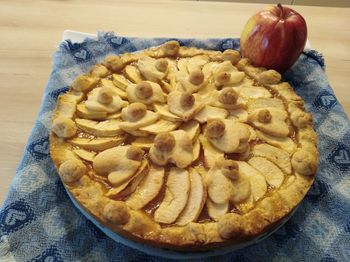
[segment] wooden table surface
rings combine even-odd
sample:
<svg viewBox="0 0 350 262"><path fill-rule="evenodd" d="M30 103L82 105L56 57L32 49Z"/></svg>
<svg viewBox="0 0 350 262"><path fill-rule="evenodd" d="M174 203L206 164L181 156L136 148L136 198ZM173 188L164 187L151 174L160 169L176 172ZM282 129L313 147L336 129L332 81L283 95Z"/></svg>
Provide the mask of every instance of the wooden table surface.
<svg viewBox="0 0 350 262"><path fill-rule="evenodd" d="M62 33L65 29L94 33L98 30L113 31L121 35L154 37L158 36L173 37L228 37L239 36L247 19L265 5L259 4L248 4L209 2L171 1L87 1L83 0L49 1L33 1L3 0L0 4L0 104L0 206L3 201L12 179L38 112L43 92L51 70L51 57L61 39ZM330 82L338 98L349 115L350 109L350 94L348 90L350 71L350 9L338 8L293 6L293 8L301 13L307 21L310 41L313 47L324 54L327 66L326 70Z"/></svg>

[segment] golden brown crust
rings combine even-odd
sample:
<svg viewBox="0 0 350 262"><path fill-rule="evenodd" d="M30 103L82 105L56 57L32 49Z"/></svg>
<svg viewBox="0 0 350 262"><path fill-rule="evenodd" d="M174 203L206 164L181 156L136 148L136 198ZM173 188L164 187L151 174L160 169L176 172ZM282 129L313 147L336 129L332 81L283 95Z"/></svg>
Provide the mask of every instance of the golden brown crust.
<svg viewBox="0 0 350 262"><path fill-rule="evenodd" d="M258 76L258 81L262 84L264 85L275 84L279 83L281 80L281 76L277 71L273 70L262 71Z"/></svg>
<svg viewBox="0 0 350 262"><path fill-rule="evenodd" d="M234 65L239 61L241 57L239 52L235 50L232 50L229 49L225 50L222 54L222 59L225 61L229 61Z"/></svg>
<svg viewBox="0 0 350 262"><path fill-rule="evenodd" d="M61 164L58 171L64 183L71 183L75 182L81 178L82 176L86 174L87 170L86 166L79 160L74 158L67 160Z"/></svg>
<svg viewBox="0 0 350 262"><path fill-rule="evenodd" d="M56 118L55 119L52 123L52 131L58 136L64 138L68 138L72 137L76 134L77 130L77 128L75 122L68 118L61 116L60 116Z"/></svg>
<svg viewBox="0 0 350 262"><path fill-rule="evenodd" d="M105 77L110 73L108 69L103 65L102 64L98 64L94 66L93 66L91 70L90 69L90 74L93 76L101 78Z"/></svg>
<svg viewBox="0 0 350 262"><path fill-rule="evenodd" d="M302 200L313 182L318 163L317 136L312 126L312 116L305 111L303 102L288 83L281 82L281 76L273 71L251 66L247 59L241 59L239 52L232 50L222 52L182 47L175 40L158 47L152 48L138 53L107 57L102 64L94 66L88 74L80 76L73 82L70 91L59 97L56 108L52 116L53 125L50 137L50 152L61 179L80 205L101 223L123 236L152 245L183 250L201 250L240 243L257 237L276 227ZM196 220L181 226L175 223L180 213L187 198L180 194L181 204L176 204L176 216L168 217L166 206L162 214L162 221L175 221L166 226L155 221L153 215L144 208L132 209L133 203L120 199L116 200L109 197L105 186L111 176L114 180L111 186L127 196L130 192L146 194L150 200L162 192L160 184L154 188L148 187L155 181L164 185L167 175L156 165L143 172L142 160L162 166L169 163L181 170L190 170L194 151L194 145L198 139L198 132L207 132L208 139L200 135L205 166L219 170L227 180L228 190L232 187L241 188L236 194L223 199L232 203L239 212L226 212L221 203L212 203L210 213L219 214L225 212L216 219ZM179 108L190 108L175 114L170 111L152 114L159 105L136 103L115 113L115 121L109 122L110 112L91 112L84 107L84 100L91 90L101 86L101 80L114 72L113 83L120 97L125 101L128 97L125 91L131 83L138 84L137 93L143 99L150 96L151 90L144 77L132 63L146 56L157 59L154 65L159 72L164 73L164 83L158 82L166 93L179 92ZM201 120L198 131L191 135L189 130L181 131L165 127L168 133L158 135L153 142L156 133L145 131L161 117L162 126L174 121L176 129L182 121L196 121L196 116L206 103L205 90L223 92L216 89L226 86L232 76L224 71L212 76L206 75L210 63L224 64L223 60L247 76L235 82L234 87L216 97L220 103L238 103L248 116L240 121L249 128L240 126L233 134L240 134L236 145L231 145L233 154L221 152L218 148L226 149L226 144L211 144L210 139L223 137L225 130L231 126L230 115L222 115L216 120L210 120L210 114ZM199 87L194 95L175 89L177 82L172 60L176 58L191 58L202 54L210 59L204 64L198 64L197 69L188 73L187 81ZM247 166L251 157L275 167L265 173L260 170L254 173L245 173L238 161L243 153ZM267 93L271 93L274 97L253 97L242 104L240 91L254 81ZM194 166L201 175L205 192L210 189L209 201L222 201L210 185L205 167ZM150 137L149 145L142 147L148 154L136 146L128 146L129 136L143 136ZM121 157L99 160L107 150L124 146L119 144L126 143L126 149ZM283 181L266 196L261 181L274 182L282 173ZM111 90L103 86L97 100L103 104L111 103ZM93 165L100 161L109 172L97 174ZM251 145L259 136L268 146L255 147ZM261 192L259 202L253 199L251 189ZM283 150L283 159L275 158L277 150ZM177 177L167 187L177 189ZM225 155L231 159L218 161L206 157L219 158ZM127 125L118 127L118 121L128 121ZM119 172L125 177L113 176L113 172ZM189 181L184 178L186 189L189 190ZM121 170L119 163L127 163ZM85 158L82 149L89 153ZM152 177L149 170L158 174ZM233 141L230 132L228 141ZM104 120L98 122L86 119ZM127 70L123 71L126 66L132 66ZM207 201L202 199L201 206ZM75 119L79 115L83 120ZM239 123L231 118L232 123ZM272 170L279 170L278 175ZM168 105L162 108L167 111Z"/></svg>
<svg viewBox="0 0 350 262"><path fill-rule="evenodd" d="M118 56L109 55L111 56L107 56L103 62L104 66L106 67L113 72L117 72L121 70L125 65L126 61L122 58Z"/></svg>
<svg viewBox="0 0 350 262"><path fill-rule="evenodd" d="M87 92L93 89L96 85L99 79L93 76L85 75L79 75L74 81L71 86L71 89L80 92Z"/></svg>
<svg viewBox="0 0 350 262"><path fill-rule="evenodd" d="M129 220L130 216L129 212L124 202L120 201L110 201L104 206L103 211L103 216L107 221L108 222L112 224L122 225L126 224Z"/></svg>
<svg viewBox="0 0 350 262"><path fill-rule="evenodd" d="M219 219L218 224L218 230L221 237L225 239L230 239L236 237L237 237L241 234L242 230L242 220L240 215L232 213L228 213Z"/></svg>

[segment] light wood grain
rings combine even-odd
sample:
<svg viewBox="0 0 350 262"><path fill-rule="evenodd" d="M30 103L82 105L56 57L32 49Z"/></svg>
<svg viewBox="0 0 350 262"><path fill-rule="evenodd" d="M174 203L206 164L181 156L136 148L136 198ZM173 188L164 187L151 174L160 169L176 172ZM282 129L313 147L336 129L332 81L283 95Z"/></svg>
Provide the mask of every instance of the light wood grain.
<svg viewBox="0 0 350 262"><path fill-rule="evenodd" d="M46 85L51 69L51 56L60 40L63 30L68 29L79 31L94 33L98 30L113 30L121 35L130 36L142 36L153 37L157 36L180 37L222 37L239 36L242 29L247 19L265 5L258 4L221 3L217 2L165 1L87 1L80 0L70 1L29 1L8 0L0 2L0 120L1 124L0 133L0 203L2 203L13 177L39 109L43 91ZM338 97L348 113L350 112L350 98L348 88L350 69L350 9L293 6L305 17L308 23L309 39L313 47L324 53L327 63L327 72L330 82Z"/></svg>
<svg viewBox="0 0 350 262"><path fill-rule="evenodd" d="M322 6L341 7L350 7L350 1L346 0L293 0L293 3L291 4L298 5L303 5L318 6Z"/></svg>
<svg viewBox="0 0 350 262"><path fill-rule="evenodd" d="M276 4L281 3L283 5L291 5L293 4L293 0L213 0L216 2L230 2L247 3L254 3L271 4ZM209 0L196 0L199 1L211 1Z"/></svg>

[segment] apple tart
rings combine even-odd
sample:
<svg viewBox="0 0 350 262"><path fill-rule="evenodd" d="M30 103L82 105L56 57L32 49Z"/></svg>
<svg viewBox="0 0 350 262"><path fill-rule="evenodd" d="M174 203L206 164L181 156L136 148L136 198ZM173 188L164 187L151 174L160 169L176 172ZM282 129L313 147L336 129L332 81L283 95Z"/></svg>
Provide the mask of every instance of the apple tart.
<svg viewBox="0 0 350 262"><path fill-rule="evenodd" d="M106 57L103 62L92 67L88 73L78 76L71 85L68 92L59 96L56 109L53 113L50 146L51 157L65 186L81 206L106 227L127 238L157 246L183 250L208 249L218 246L240 243L253 239L275 228L301 201L314 181L318 163L317 136L313 129L311 115L305 111L304 103L287 82L281 82L281 76L277 71L254 67L235 50L215 51L180 46L175 40L159 46L138 52Z"/></svg>

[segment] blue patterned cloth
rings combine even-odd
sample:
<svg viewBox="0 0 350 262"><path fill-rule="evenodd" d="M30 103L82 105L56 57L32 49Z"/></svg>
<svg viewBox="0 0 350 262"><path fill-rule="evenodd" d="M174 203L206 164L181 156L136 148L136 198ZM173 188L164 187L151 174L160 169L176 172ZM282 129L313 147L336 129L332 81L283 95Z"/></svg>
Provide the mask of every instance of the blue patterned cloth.
<svg viewBox="0 0 350 262"><path fill-rule="evenodd" d="M131 52L160 44L169 39L155 39L125 38L109 33L100 33L97 40L87 40L82 43L64 42L54 56L54 66L44 96L39 115L24 152L23 158L18 168L9 193L0 212L0 261L157 261L162 261L166 259L150 256L117 243L105 235L79 212L73 205L57 175L49 154L49 130L51 113L55 106L58 95L68 90L69 85L75 77L88 70L90 66L101 61L109 53ZM307 110L312 112L315 122L315 127L319 137L320 166L314 185L292 218L272 236L257 244L215 259L222 261L350 261L350 132L348 119L327 81L324 69L324 61L320 54L311 49L303 53L295 65L284 76L284 80L289 81L306 103ZM239 39L179 39L182 45L221 50L229 48L239 48Z"/></svg>

